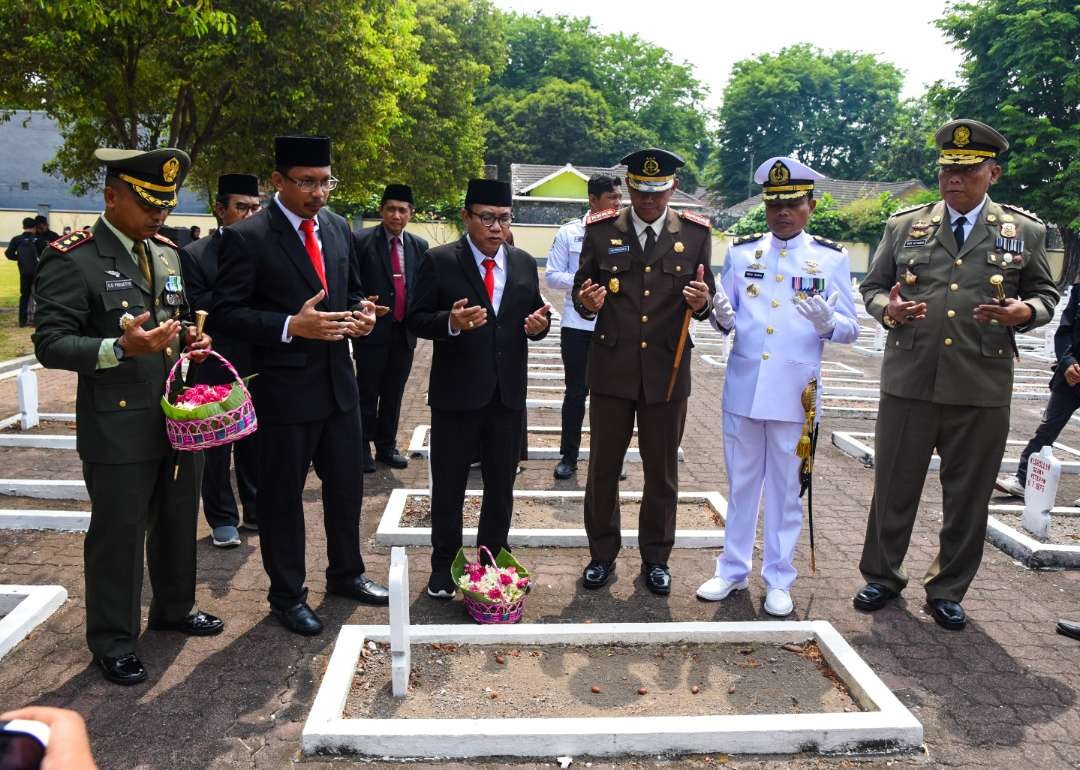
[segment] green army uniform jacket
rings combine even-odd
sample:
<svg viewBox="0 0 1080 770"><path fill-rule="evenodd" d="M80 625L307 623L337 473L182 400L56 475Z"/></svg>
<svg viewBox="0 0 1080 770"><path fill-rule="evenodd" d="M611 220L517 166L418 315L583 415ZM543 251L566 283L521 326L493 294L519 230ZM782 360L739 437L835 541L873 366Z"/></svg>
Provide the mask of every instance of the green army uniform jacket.
<svg viewBox="0 0 1080 770"><path fill-rule="evenodd" d="M33 336L36 356L44 367L72 370L79 374L76 405L78 453L84 462L110 464L141 462L163 457L170 451L160 402L167 375L184 343L184 336L161 352L122 359L116 367L97 368L102 340L121 336L120 318L126 313L137 316L149 309L153 312L142 328L149 330L173 317L174 310L161 301L168 275L180 276L179 256L174 244L161 236L145 241L153 267L154 287L148 286L135 261L101 217L89 235L77 232L52 244L41 256L35 282L37 328Z"/></svg>
<svg viewBox="0 0 1080 770"><path fill-rule="evenodd" d="M987 198L967 239L959 250L949 225L949 215L943 201L899 211L890 218L861 289L867 311L881 322L892 286L899 281L903 299L927 304L926 318L898 326L888 332L881 371L881 391L895 396L944 404L990 407L1008 406L1012 396L1014 357L1007 327L973 319L975 306L992 302L996 293L990 277L1002 275L1005 296L1019 298L1033 309L1031 321L1015 330L1020 333L1050 322L1059 296L1049 269L1045 247L1046 228L1036 216L1019 208L998 204Z"/></svg>

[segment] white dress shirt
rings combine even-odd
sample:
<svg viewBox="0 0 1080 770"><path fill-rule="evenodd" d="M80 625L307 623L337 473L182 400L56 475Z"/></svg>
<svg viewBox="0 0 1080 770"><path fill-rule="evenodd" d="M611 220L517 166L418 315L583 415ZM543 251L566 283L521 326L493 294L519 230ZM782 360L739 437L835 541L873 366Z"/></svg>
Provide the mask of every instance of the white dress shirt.
<svg viewBox="0 0 1080 770"><path fill-rule="evenodd" d="M964 241L966 243L977 220L985 204L986 198L985 195L983 199L975 208L964 214L957 211L947 204L946 206L950 219L949 229L954 231L955 227L952 223L961 216L965 217L966 223L963 227L964 231Z"/></svg>
<svg viewBox="0 0 1080 770"><path fill-rule="evenodd" d="M501 244L496 254L491 258L495 260L494 277L494 289L491 304L496 315L499 309L506 281L506 255L504 246ZM482 282L487 269L482 264L489 257L481 252L466 234L466 239L475 261ZM451 319L448 318L449 335L456 336L461 332L453 329Z"/></svg>
<svg viewBox="0 0 1080 770"><path fill-rule="evenodd" d="M583 318L574 310L572 293L573 281L580 264L580 255L583 243L585 230L585 216L562 225L557 233L548 256L545 271L546 284L552 289L567 292L562 313L562 326L592 332L595 326L595 319L589 320Z"/></svg>
<svg viewBox="0 0 1080 770"><path fill-rule="evenodd" d="M656 220L652 222L646 222L639 217L631 205L631 219L641 246L644 249L646 242L645 228L651 227L654 234L654 242L659 236L665 223L668 209L666 208Z"/></svg>

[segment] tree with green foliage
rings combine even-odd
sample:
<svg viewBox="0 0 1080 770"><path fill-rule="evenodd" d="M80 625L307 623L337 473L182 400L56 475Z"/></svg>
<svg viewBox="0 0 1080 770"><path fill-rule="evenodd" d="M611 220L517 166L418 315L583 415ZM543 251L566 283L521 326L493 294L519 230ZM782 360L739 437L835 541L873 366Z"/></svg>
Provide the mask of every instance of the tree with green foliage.
<svg viewBox="0 0 1080 770"><path fill-rule="evenodd" d="M846 51L825 53L805 43L736 63L723 96L709 187L731 203L752 195L752 175L758 164L771 156L792 155L830 177L850 179L866 178L870 173L877 149L894 126L903 76L898 68L871 55Z"/></svg>
<svg viewBox="0 0 1080 770"><path fill-rule="evenodd" d="M1066 250L1061 282L1062 286L1080 280L1080 56L1080 7L1075 0L981 0L957 6L938 21L938 25L964 54L960 86L942 92L954 115L981 120L997 128L1010 140L1011 148L1003 159L1003 175L991 193L999 200L1015 203L1034 210L1058 228Z"/></svg>
<svg viewBox="0 0 1080 770"><path fill-rule="evenodd" d="M928 94L901 102L893 125L875 154L867 179L886 181L916 179L931 187L936 187L938 170L937 159L939 154L934 141L934 136L938 128L949 120L949 114L932 95Z"/></svg>

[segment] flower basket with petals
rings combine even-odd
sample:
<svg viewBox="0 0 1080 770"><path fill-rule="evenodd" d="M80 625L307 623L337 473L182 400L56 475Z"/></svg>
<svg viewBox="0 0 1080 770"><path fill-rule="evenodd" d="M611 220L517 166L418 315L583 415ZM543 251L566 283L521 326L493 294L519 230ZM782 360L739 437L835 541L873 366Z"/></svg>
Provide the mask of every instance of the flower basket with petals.
<svg viewBox="0 0 1080 770"><path fill-rule="evenodd" d="M500 549L498 556L492 557L489 549L482 545L477 551L486 553L492 564L482 564L479 559L475 562L468 562L463 549L459 549L451 568L451 575L456 585L462 590L465 607L476 622L483 624L517 623L522 619L530 578L528 571L506 549Z"/></svg>
<svg viewBox="0 0 1080 770"><path fill-rule="evenodd" d="M236 379L231 385L210 386L203 384L184 389L170 402L168 395L172 390L173 381L183 361L189 356L183 353L169 372L161 405L166 418L166 431L171 445L178 451L197 451L234 442L254 432L257 428L257 419L250 394L243 380L229 361L212 349L209 354L217 357Z"/></svg>

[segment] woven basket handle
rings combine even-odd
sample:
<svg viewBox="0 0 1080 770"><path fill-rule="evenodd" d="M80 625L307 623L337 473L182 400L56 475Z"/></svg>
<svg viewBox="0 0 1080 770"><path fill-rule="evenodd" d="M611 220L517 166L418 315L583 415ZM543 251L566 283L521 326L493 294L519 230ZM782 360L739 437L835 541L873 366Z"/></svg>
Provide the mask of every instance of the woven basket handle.
<svg viewBox="0 0 1080 770"><path fill-rule="evenodd" d="M477 548L477 563L480 563L480 551L486 552L490 560L491 560L492 566L496 566L495 562L495 558L492 554L490 550L485 546L482 545Z"/></svg>
<svg viewBox="0 0 1080 770"><path fill-rule="evenodd" d="M223 355L212 349L207 351L211 355L217 358L227 369L232 375L241 388L243 393L250 398L250 394L244 382L233 365ZM183 361L190 358L190 352L184 350L171 368L165 384L165 393L168 394L171 390L176 374L182 364Z"/></svg>

